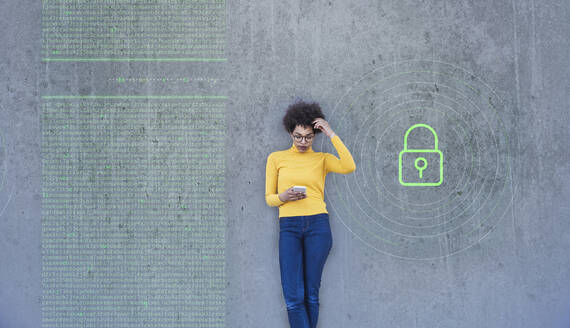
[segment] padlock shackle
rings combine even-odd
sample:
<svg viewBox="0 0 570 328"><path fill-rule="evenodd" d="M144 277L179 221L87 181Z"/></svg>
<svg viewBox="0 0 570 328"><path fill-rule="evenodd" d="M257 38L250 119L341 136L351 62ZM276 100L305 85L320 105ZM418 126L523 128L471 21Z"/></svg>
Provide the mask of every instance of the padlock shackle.
<svg viewBox="0 0 570 328"><path fill-rule="evenodd" d="M419 123L412 126L406 131L404 138L404 151L408 150L407 145L407 139L410 132L414 129L418 127L424 127L431 131L434 137L434 150L438 150L438 138L436 133L434 129L430 126L426 124Z"/></svg>

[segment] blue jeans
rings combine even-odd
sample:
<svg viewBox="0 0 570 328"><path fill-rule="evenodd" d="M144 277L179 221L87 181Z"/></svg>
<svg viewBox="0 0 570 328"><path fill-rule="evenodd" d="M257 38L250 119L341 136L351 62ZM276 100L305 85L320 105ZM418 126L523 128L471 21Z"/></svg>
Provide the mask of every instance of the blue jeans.
<svg viewBox="0 0 570 328"><path fill-rule="evenodd" d="M317 324L319 308L319 293L322 271L332 245L332 236L328 213L321 213L316 215L283 217L279 218L280 231L279 246L279 257L282 287L291 328L315 328Z"/></svg>

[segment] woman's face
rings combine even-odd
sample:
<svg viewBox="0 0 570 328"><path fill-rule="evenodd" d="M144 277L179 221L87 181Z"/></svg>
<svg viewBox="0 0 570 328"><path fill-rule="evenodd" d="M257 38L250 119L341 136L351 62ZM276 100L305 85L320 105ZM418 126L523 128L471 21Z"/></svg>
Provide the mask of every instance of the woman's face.
<svg viewBox="0 0 570 328"><path fill-rule="evenodd" d="M312 144L314 140L314 135L315 137L314 131L312 127L304 127L300 125L297 125L291 134L294 144L299 151L300 152L306 152ZM299 138L294 137L304 136L309 138Z"/></svg>

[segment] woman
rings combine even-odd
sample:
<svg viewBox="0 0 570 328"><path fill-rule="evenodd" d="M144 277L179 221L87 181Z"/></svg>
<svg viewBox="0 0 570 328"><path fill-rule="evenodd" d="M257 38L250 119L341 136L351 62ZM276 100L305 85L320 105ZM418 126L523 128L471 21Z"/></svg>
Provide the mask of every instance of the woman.
<svg viewBox="0 0 570 328"><path fill-rule="evenodd" d="M351 154L331 128L317 103L299 102L289 106L283 120L284 127L291 136L293 143L290 149L271 153L267 158L266 173L266 203L270 206L278 206L280 231L279 246L279 257L282 287L291 328L316 327L319 309L318 299L322 271L332 245L332 237L327 209L324 200L324 184L327 173L332 172L346 174L354 171L356 166ZM315 135L321 132L325 133L330 139L341 159L329 153L315 152L311 148ZM306 193L292 191L294 186L306 186Z"/></svg>

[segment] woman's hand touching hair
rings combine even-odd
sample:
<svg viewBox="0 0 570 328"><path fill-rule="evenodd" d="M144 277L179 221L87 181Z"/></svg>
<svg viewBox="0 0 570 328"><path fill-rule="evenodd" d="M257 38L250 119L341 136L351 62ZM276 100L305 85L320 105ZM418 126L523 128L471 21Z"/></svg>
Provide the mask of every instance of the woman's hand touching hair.
<svg viewBox="0 0 570 328"><path fill-rule="evenodd" d="M282 202L293 201L303 199L307 197L306 193L293 191L293 187L292 187L282 192L284 193L279 194L278 197Z"/></svg>
<svg viewBox="0 0 570 328"><path fill-rule="evenodd" d="M313 121L315 131L317 129L319 129L320 130L327 135L327 136L332 138L335 134L333 130L331 128L328 122L322 118L318 118L314 120Z"/></svg>

